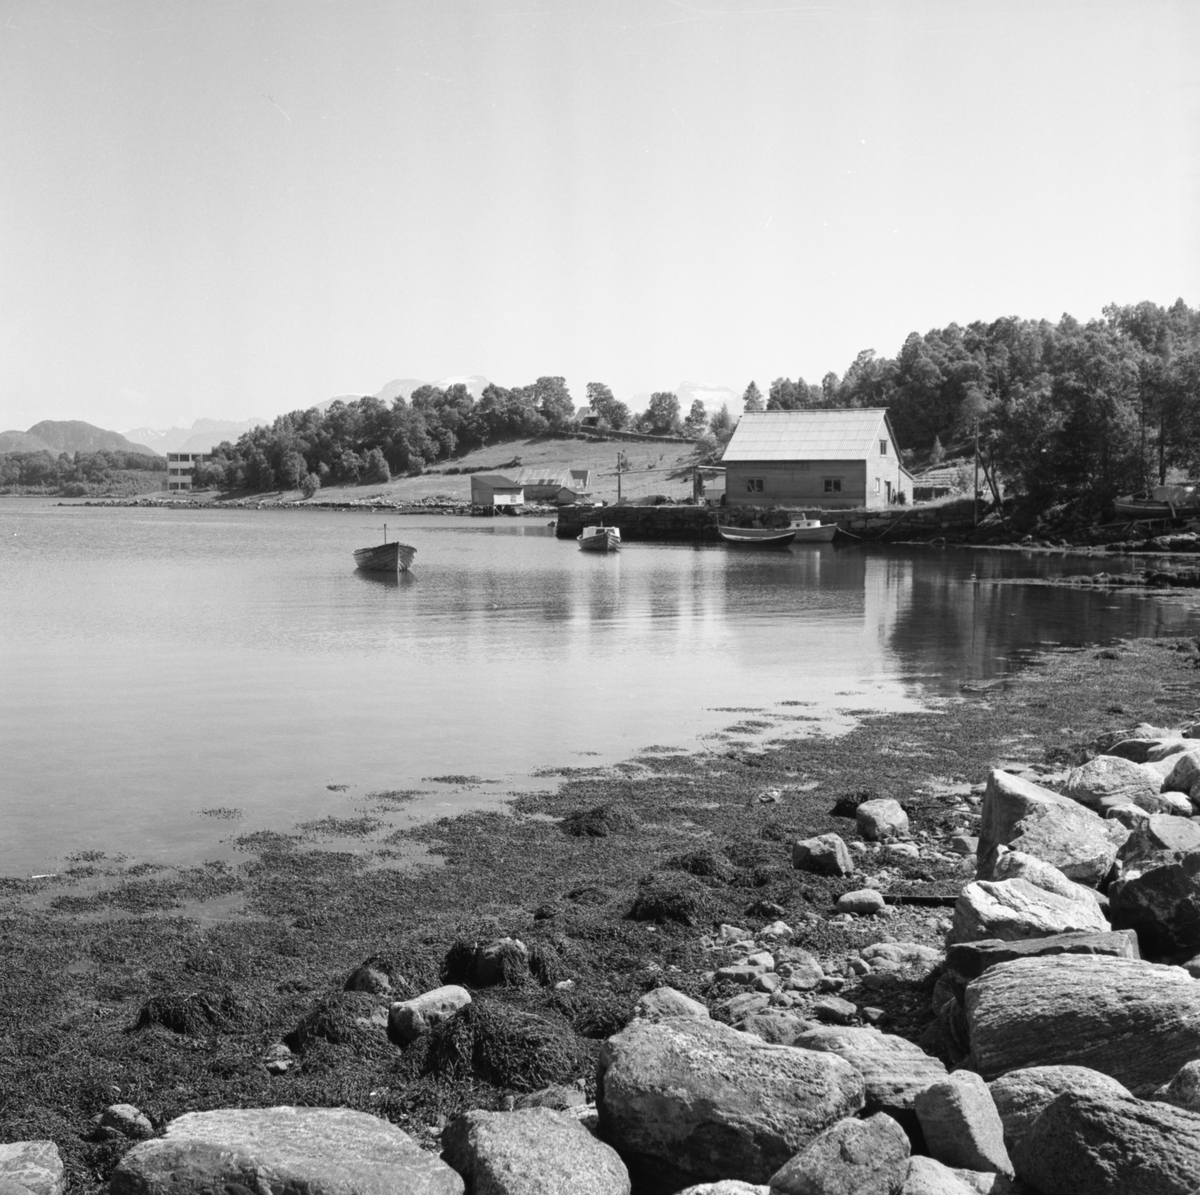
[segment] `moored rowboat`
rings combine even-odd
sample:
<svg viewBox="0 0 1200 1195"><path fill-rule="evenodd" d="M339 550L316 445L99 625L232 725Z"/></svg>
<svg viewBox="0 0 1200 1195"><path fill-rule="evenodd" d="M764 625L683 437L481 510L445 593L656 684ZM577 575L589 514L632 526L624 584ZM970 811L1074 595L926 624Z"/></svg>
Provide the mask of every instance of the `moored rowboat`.
<svg viewBox="0 0 1200 1195"><path fill-rule="evenodd" d="M795 531L790 528L750 528L730 527L718 525L717 529L721 538L730 544L743 545L781 547L790 545L795 538Z"/></svg>
<svg viewBox="0 0 1200 1195"><path fill-rule="evenodd" d="M386 538L386 523L384 529L384 543L378 546L354 550L354 558L356 567L361 570L373 572L385 572L408 571L417 550L408 545L394 541L389 543Z"/></svg>
<svg viewBox="0 0 1200 1195"><path fill-rule="evenodd" d="M599 526L585 527L577 540L580 550L600 552L614 552L619 550L621 546L621 533L618 527Z"/></svg>

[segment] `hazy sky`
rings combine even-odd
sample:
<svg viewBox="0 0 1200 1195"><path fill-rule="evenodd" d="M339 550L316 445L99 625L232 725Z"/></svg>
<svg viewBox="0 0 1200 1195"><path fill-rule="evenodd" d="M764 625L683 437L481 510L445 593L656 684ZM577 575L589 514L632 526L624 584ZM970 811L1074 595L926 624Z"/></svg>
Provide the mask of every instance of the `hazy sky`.
<svg viewBox="0 0 1200 1195"><path fill-rule="evenodd" d="M579 403L587 380L606 380L620 397L689 380L732 386L844 370L863 347L892 356L910 331L1003 315L1095 317L1109 301L1200 304L1200 0L975 0L794 3L779 0L0 0L0 428L24 428L41 418L79 418L112 429L280 413L343 393L372 393L390 378L482 373L506 385L564 373Z"/></svg>

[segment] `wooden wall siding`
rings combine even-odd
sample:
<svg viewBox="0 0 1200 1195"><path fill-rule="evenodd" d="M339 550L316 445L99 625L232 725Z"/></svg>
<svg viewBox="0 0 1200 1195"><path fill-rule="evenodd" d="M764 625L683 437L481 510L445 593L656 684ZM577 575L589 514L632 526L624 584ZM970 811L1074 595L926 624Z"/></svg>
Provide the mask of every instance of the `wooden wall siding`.
<svg viewBox="0 0 1200 1195"><path fill-rule="evenodd" d="M770 505L775 504L825 506L831 508L861 507L869 503L863 460L851 461L781 462L738 462L728 464L726 475L726 505ZM825 493L824 479L836 476L841 479L841 493ZM748 489L748 480L761 477L764 490L752 492Z"/></svg>

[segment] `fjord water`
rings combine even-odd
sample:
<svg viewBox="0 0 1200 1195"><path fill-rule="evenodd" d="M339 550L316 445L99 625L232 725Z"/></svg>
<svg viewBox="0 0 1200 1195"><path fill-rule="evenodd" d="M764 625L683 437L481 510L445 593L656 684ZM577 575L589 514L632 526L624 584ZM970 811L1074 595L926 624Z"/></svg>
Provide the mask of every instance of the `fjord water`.
<svg viewBox="0 0 1200 1195"><path fill-rule="evenodd" d="M938 550L821 545L742 551L721 546L628 544L618 557L586 555L537 520L391 516L388 531L419 549L413 574L398 581L355 572L351 550L380 541L385 515L370 511L109 509L12 499L0 507L0 875L55 870L72 851L99 850L140 860L179 862L215 857L233 834L370 809L373 791L421 790L409 811L427 817L536 783L537 770L614 763L650 746L728 749L719 733L741 719L739 734L793 733L848 724L852 711L913 709L934 695L958 695L960 683L1002 676L1037 647L1196 630L1194 614L1142 595L993 583L996 579L1098 570L1113 562ZM240 810L236 822L211 817L212 810Z"/></svg>

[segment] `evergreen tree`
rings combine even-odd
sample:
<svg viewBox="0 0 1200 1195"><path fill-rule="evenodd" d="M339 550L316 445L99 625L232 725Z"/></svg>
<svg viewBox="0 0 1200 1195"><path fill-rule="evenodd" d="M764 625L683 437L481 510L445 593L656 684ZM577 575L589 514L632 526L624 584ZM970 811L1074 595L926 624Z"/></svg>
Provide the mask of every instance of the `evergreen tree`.
<svg viewBox="0 0 1200 1195"><path fill-rule="evenodd" d="M747 387L743 396L743 411L748 412L762 412L765 408L763 397L756 383L752 380Z"/></svg>

